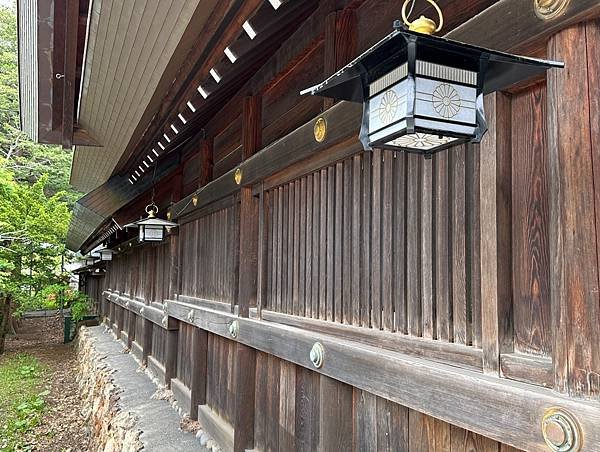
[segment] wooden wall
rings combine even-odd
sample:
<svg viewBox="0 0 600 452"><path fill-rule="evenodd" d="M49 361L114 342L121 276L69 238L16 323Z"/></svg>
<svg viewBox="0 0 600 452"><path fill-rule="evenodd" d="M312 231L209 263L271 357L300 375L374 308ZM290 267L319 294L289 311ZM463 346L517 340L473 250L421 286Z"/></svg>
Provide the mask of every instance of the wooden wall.
<svg viewBox="0 0 600 452"><path fill-rule="evenodd" d="M512 451L503 441L528 450L544 450L540 418L552 403L589 413L594 409L558 392L597 400L598 347L594 345L598 308L595 281L596 256L587 253L589 276L584 289L553 265L566 264L585 246L584 235L572 237L556 225L560 218L575 230L583 223L595 237L588 213L568 207L578 202L573 173L565 174L567 140L556 125L557 86L577 85L570 77L544 80L484 99L490 129L481 145L460 145L426 160L418 156L386 151L361 152L356 139L359 116L330 101L297 95L299 90L316 82L386 32L397 13L398 2L369 0L360 2L325 2L208 124L197 155L183 162L179 186L171 187L179 226L162 245L130 246L108 263L105 287L114 298L103 313L119 330L126 329L125 310L136 310L134 339L150 338L145 352L163 366L166 384L171 376L187 389L176 393L225 449L289 450ZM453 377L436 387L443 395L399 374L385 386L353 380L353 362L335 362L340 373L313 368L303 347L306 333L358 347L373 347L380 355L382 372L407 356L422 358L412 368L426 367L433 363ZM234 185L231 171L265 146L260 176ZM317 147L312 136L313 119L320 114L328 115L335 139ZM290 334L290 344L277 349L276 338L256 334L274 326ZM463 2L448 2L452 27L464 19ZM582 319L563 295L571 293L593 320ZM472 15L495 2L467 2ZM255 333L231 333L237 318ZM598 444L600 432L593 428L587 431L587 441ZM580 195L595 193L591 173ZM593 75L600 73L590 59L580 65ZM589 98L588 129L598 108ZM197 184L205 187L194 201L188 196ZM454 397L455 406L444 406L435 398ZM418 390L403 399L397 386ZM355 129L338 132L337 124L354 124ZM574 368L565 357L574 355L581 368ZM590 54L597 49L591 41L582 38ZM491 394L518 394L518 401ZM581 82L593 86L595 78L588 75ZM306 158L288 164L299 151ZM597 34L597 22L585 33ZM593 423L596 414L579 421ZM581 144L593 150L594 140ZM577 343L587 352L574 350Z"/></svg>

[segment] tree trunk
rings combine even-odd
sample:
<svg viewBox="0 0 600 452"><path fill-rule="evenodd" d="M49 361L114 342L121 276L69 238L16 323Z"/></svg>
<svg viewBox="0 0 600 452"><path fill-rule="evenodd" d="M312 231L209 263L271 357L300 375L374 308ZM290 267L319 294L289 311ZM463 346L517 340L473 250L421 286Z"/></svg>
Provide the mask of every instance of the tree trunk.
<svg viewBox="0 0 600 452"><path fill-rule="evenodd" d="M5 341L8 330L8 327L10 323L11 309L11 299L9 295L2 295L0 298L0 317L1 315L0 324L0 355L4 354L5 346Z"/></svg>

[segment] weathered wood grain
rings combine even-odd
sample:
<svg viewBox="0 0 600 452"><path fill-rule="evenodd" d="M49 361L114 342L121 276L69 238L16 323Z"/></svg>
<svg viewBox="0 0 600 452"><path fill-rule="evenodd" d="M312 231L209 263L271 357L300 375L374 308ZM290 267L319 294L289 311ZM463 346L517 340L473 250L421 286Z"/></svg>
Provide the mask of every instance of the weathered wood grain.
<svg viewBox="0 0 600 452"><path fill-rule="evenodd" d="M481 252L482 343L484 372L499 375L499 358L501 353L512 350L513 344L512 315L512 250L511 227L512 223L511 206L512 183L511 178L511 167L510 100L504 94L491 94L484 99L489 129L480 146L481 169L480 174L480 209L481 235L480 242Z"/></svg>
<svg viewBox="0 0 600 452"><path fill-rule="evenodd" d="M597 399L600 393L600 344L594 339L600 335L600 321L598 243L596 224L597 208L595 201L598 186L595 182L594 164L597 160L591 137L598 133L598 123L591 123L592 111L598 103L590 103L590 79L597 76L597 44L593 38L598 36L598 20L568 28L558 33L548 43L548 56L565 62L566 69L548 73L548 130L551 206L550 250L552 266L551 275L551 294L553 314L555 382L557 390L576 396ZM593 118L599 114L594 110Z"/></svg>

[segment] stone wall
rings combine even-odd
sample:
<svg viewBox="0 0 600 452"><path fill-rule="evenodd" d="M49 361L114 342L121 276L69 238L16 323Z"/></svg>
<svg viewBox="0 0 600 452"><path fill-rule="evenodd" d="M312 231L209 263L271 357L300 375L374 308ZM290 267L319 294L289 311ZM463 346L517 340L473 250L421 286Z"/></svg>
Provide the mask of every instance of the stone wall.
<svg viewBox="0 0 600 452"><path fill-rule="evenodd" d="M94 340L84 326L79 331L77 340L78 362L78 378L79 388L83 401L83 414L91 429L89 450L96 452L131 451L140 451L143 446L139 439L141 432L136 426L136 418L130 413L122 410L119 403L120 390L114 383L112 376L113 370L108 367L104 361L104 357L94 348Z"/></svg>

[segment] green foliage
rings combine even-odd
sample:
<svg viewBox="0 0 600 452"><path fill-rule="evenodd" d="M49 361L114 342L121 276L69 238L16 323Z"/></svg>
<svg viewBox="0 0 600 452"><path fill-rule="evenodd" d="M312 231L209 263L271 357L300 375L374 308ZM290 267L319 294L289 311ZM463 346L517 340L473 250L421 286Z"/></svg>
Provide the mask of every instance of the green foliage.
<svg viewBox="0 0 600 452"><path fill-rule="evenodd" d="M62 256L65 252L64 242L71 214L65 202L61 202L59 193L49 198L44 192L47 176L42 176L39 181L30 186L16 183L9 172L0 168L0 292L10 293L17 302L23 302L29 295L30 287L35 295L45 286L61 282L60 265Z"/></svg>
<svg viewBox="0 0 600 452"><path fill-rule="evenodd" d="M0 361L0 450L10 452L14 451L31 450L23 441L24 435L40 424L42 416L46 406L44 399L50 392L43 389L43 378L44 369L37 359L27 354L22 354Z"/></svg>

